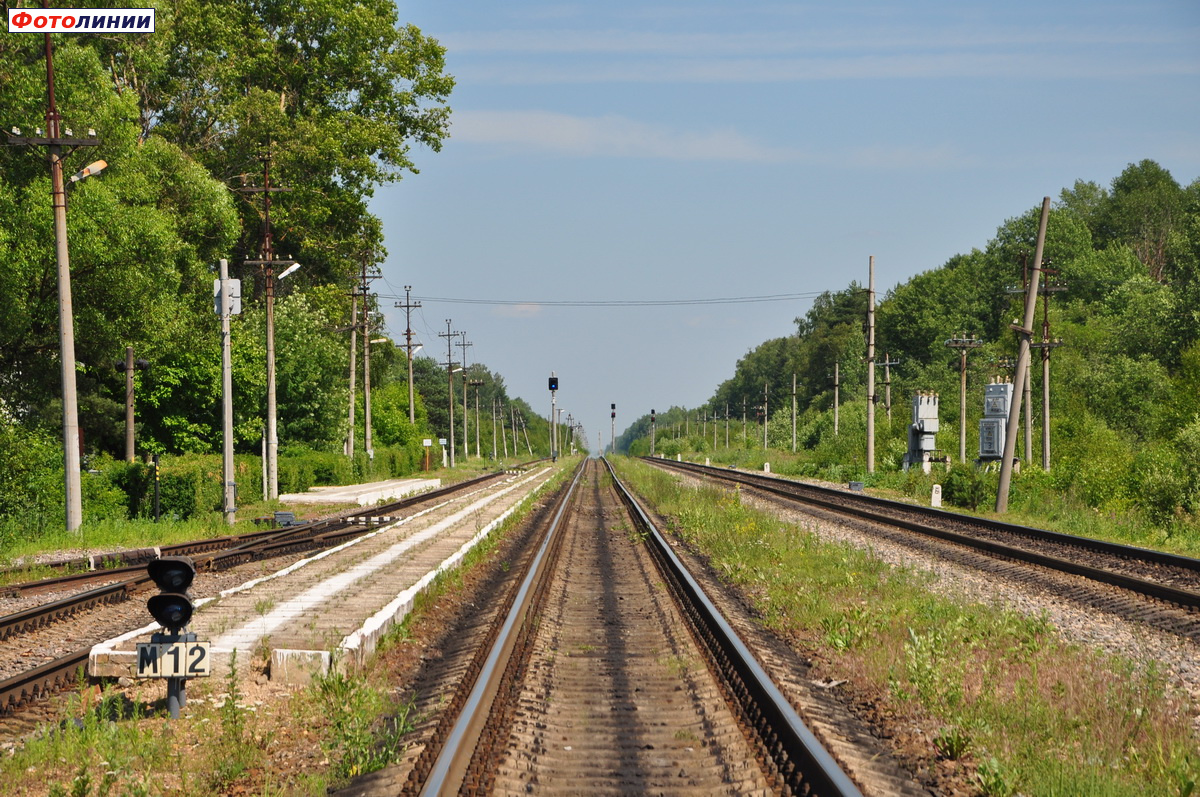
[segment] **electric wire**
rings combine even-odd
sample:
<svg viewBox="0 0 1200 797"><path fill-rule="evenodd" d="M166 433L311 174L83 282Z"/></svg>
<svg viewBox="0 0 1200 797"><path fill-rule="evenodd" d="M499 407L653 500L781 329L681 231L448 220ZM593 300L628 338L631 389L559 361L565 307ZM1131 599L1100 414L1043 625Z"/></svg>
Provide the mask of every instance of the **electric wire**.
<svg viewBox="0 0 1200 797"><path fill-rule="evenodd" d="M455 304L502 306L594 307L653 307L736 304L793 301L816 298L821 292L807 292L752 296L683 299L635 300L524 300L486 299L455 297L417 296L411 298L425 302L437 302ZM397 299L404 297L380 295L380 298Z"/></svg>

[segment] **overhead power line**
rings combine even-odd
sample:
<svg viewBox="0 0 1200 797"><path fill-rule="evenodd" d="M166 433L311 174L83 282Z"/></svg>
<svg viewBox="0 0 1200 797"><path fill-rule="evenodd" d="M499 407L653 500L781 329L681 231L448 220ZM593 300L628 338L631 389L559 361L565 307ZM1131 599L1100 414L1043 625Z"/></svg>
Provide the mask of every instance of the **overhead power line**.
<svg viewBox="0 0 1200 797"><path fill-rule="evenodd" d="M425 296L413 297L425 302L441 302L445 303L502 306L526 306L531 305L561 307L651 307L731 304L793 301L816 298L821 292L807 292L754 296L705 298L668 300L512 300ZM382 297L398 299L404 297Z"/></svg>

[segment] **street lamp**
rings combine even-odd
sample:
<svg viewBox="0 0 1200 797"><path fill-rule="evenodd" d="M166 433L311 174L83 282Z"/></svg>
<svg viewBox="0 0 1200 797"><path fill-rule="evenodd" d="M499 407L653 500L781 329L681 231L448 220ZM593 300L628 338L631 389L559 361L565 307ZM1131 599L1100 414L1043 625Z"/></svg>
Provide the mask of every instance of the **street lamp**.
<svg viewBox="0 0 1200 797"><path fill-rule="evenodd" d="M103 160L97 160L78 172L74 174L69 178L72 184L76 183L82 180L99 173L102 170L108 166L107 162Z"/></svg>

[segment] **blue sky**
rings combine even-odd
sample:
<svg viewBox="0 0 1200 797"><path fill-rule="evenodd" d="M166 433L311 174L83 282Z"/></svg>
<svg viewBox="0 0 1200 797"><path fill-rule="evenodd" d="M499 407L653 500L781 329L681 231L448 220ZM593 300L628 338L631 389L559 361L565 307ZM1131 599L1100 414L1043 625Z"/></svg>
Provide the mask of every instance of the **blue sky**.
<svg viewBox="0 0 1200 797"><path fill-rule="evenodd" d="M400 4L400 16L447 47L447 71L456 77L452 134L440 153L414 152L421 173L378 190L371 208L383 219L389 255L376 291L401 298L405 284L424 302L413 323L421 340L445 359L445 319L469 336L468 362L481 361L505 377L509 391L549 414L546 378L553 369L560 377L559 405L581 422L594 449L598 430L609 444L609 403L618 403L617 431L652 408L701 405L733 371L737 359L766 339L790 334L817 294L867 280L868 257L874 255L879 293L988 241L999 225L1082 178L1106 185L1130 162L1154 158L1185 185L1200 177L1200 4L1193 0L1130 2L780 2L499 2L418 0ZM542 303L691 300L798 293L784 302L666 306L562 306ZM392 334L404 332L404 312L382 300ZM499 300L513 304L460 303L443 300Z"/></svg>

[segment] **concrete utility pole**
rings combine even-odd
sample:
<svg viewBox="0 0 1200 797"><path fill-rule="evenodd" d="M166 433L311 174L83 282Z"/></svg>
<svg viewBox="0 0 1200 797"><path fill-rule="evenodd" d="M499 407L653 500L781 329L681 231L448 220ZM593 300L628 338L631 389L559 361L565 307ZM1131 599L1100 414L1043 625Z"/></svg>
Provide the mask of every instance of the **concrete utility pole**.
<svg viewBox="0 0 1200 797"><path fill-rule="evenodd" d="M245 187L238 190L249 193L263 193L264 199L261 260L244 260L245 265L258 266L263 269L265 286L266 326L267 410L266 427L266 442L267 500L278 499L278 461L277 401L274 329L275 267L282 264L289 267L277 277L282 279L299 265L291 259L275 259L273 248L273 235L270 222L271 193L290 191L291 189L271 185L270 178L271 155L269 148L261 158L263 165L263 187Z"/></svg>
<svg viewBox="0 0 1200 797"><path fill-rule="evenodd" d="M447 360L446 364L448 376L448 396L449 430L448 436L449 450L449 464L451 468L455 467L455 440L454 417L454 395L453 380L454 364L452 357L453 339L462 333L451 330L451 319L446 319L447 327L447 333L438 333L439 337L447 338Z"/></svg>
<svg viewBox="0 0 1200 797"><path fill-rule="evenodd" d="M468 378L467 365L467 348L472 347L474 344L466 340L466 332L461 332L462 341L456 344L462 351L462 355L461 366L463 370L463 451L464 461L469 461L469 451L467 395Z"/></svg>
<svg viewBox="0 0 1200 797"><path fill-rule="evenodd" d="M610 439L612 447L612 452L615 456L615 427L616 407L615 403L611 403L611 422ZM598 450L602 453L603 449L602 448Z"/></svg>
<svg viewBox="0 0 1200 797"><path fill-rule="evenodd" d="M64 147L96 146L101 142L90 129L87 138L75 138L71 130L62 128L56 105L51 36L45 32L44 38L47 84L46 137L37 129L35 137L23 137L17 127L7 138L8 144L23 146L46 146L51 180L59 311L60 371L62 381L65 521L67 532L77 532L82 522L81 471L81 456L82 440L79 426L76 378L76 364L69 254L66 219L66 196L63 172ZM104 161L97 161L70 178L74 183L100 171L107 165ZM45 0L42 7L49 8Z"/></svg>
<svg viewBox="0 0 1200 797"><path fill-rule="evenodd" d="M713 430L714 432L713 445L714 454L717 448L718 440L718 434L717 413L714 407L713 414Z"/></svg>
<svg viewBox="0 0 1200 797"><path fill-rule="evenodd" d="M899 361L892 361L889 354L885 352L885 356L883 364L885 369L885 406L888 422L890 427L892 416L891 383L890 374L890 367L899 363Z"/></svg>
<svg viewBox="0 0 1200 797"><path fill-rule="evenodd" d="M501 440L503 445L505 459L507 459L509 455L507 443L507 436L505 418L505 409L503 400L499 401L499 413ZM514 454L515 456L516 441L514 436ZM556 445L555 450L558 450Z"/></svg>
<svg viewBox="0 0 1200 797"><path fill-rule="evenodd" d="M1031 343L1031 347L1041 349L1042 370L1042 467L1047 473L1050 469L1050 355L1052 349L1062 345L1062 339L1050 339L1049 334L1049 327L1048 322L1043 325L1043 337L1041 343Z"/></svg>
<svg viewBox="0 0 1200 797"><path fill-rule="evenodd" d="M743 416L742 420L743 432L743 448L747 448L747 401L746 397L743 397Z"/></svg>
<svg viewBox="0 0 1200 797"><path fill-rule="evenodd" d="M729 427L730 415L728 402L726 402L725 407L725 448L729 449Z"/></svg>
<svg viewBox="0 0 1200 797"><path fill-rule="evenodd" d="M656 419L655 410L651 409L650 428L651 437L650 452L651 457L655 456L656 450Z"/></svg>
<svg viewBox="0 0 1200 797"><path fill-rule="evenodd" d="M357 311L357 301L358 293L354 291L349 295L352 300L351 310L350 339L348 429L347 438L344 445L345 456L352 457L354 452L356 385L357 366L356 362L358 318Z"/></svg>
<svg viewBox="0 0 1200 797"><path fill-rule="evenodd" d="M493 459L494 461L498 459L498 438L499 436L497 427L498 403L498 399L494 397L492 403L493 437Z"/></svg>
<svg viewBox="0 0 1200 797"><path fill-rule="evenodd" d="M219 272L221 299L222 393L222 416L223 438L222 452L223 512L227 525L234 525L236 518L236 487L233 454L233 422L231 356L231 323L232 301L228 271L228 261L222 257L219 261ZM132 347L128 347L126 353L126 367L130 386L132 371ZM131 439L127 441L128 460L132 462Z"/></svg>
<svg viewBox="0 0 1200 797"><path fill-rule="evenodd" d="M875 261L874 256L869 256L868 308L867 323L868 328L867 347L867 416L866 421L867 449L866 456L868 473L875 472L875 346Z"/></svg>
<svg viewBox="0 0 1200 797"><path fill-rule="evenodd" d="M370 365L371 346L375 342L372 338L369 281L378 278L379 274L368 274L368 257L365 253L362 259L361 284L363 319L363 337L364 357L363 361L364 377L363 381L364 399L364 449L369 459L373 459Z"/></svg>
<svg viewBox="0 0 1200 797"><path fill-rule="evenodd" d="M469 384L475 387L475 405L476 427L476 458L481 460L480 435L480 416L479 393L479 388L484 384L484 380L470 380Z"/></svg>
<svg viewBox="0 0 1200 797"><path fill-rule="evenodd" d="M1048 269L1043 263L1043 270L1046 275L1046 279L1040 292L1044 295L1043 308L1042 341L1030 344L1032 348L1041 350L1042 370L1042 467L1047 473L1050 468L1050 358L1051 350L1063 344L1061 340L1050 338L1049 305L1049 294L1066 290L1066 286L1055 280L1051 283L1051 275L1058 274L1057 270Z"/></svg>
<svg viewBox="0 0 1200 797"><path fill-rule="evenodd" d="M1025 409L1024 416L1024 459L1026 463L1032 462L1032 356L1025 363L1026 369L1023 388L1024 396L1023 405Z"/></svg>
<svg viewBox="0 0 1200 797"><path fill-rule="evenodd" d="M415 406L413 365L414 349L412 340L413 334L411 323L411 310L422 307L420 302L410 302L411 286L406 285L404 289L406 294L404 304L396 303L395 307L405 309L406 317L405 347L407 352L408 366L408 384L409 418L411 424L415 424Z"/></svg>
<svg viewBox="0 0 1200 797"><path fill-rule="evenodd" d="M1003 458L1001 465L996 506L996 513L1001 514L1006 513L1007 509L1021 406L1022 395L1029 368L1032 327L1036 310L1036 304L1050 203L1050 198L1045 196L1042 206L1033 267L1026 297L1024 317L1020 327L1012 326L1019 336L1019 350L1013 390L1013 402L1008 419Z"/></svg>
<svg viewBox="0 0 1200 797"><path fill-rule="evenodd" d="M952 337L944 342L947 347L958 350L960 354L960 418L959 422L960 430L960 462L966 463L966 394L967 372L967 352L971 349L981 347L984 343L974 336L968 337L961 331L958 337Z"/></svg>

